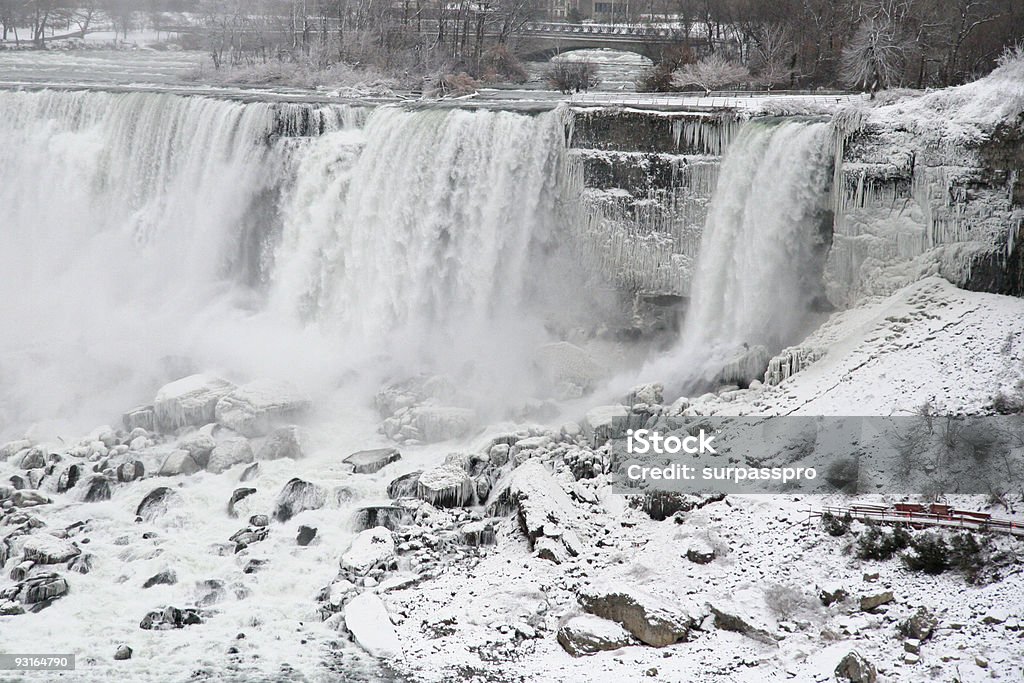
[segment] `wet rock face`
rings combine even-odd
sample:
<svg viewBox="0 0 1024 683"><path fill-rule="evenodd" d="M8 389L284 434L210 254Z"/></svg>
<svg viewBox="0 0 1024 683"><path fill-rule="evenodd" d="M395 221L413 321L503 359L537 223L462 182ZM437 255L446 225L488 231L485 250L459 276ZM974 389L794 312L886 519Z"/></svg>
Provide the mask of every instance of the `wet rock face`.
<svg viewBox="0 0 1024 683"><path fill-rule="evenodd" d="M237 515L235 508L236 503L253 494L256 493L257 489L248 487L242 487L234 490L227 504L227 512L229 516L236 517Z"/></svg>
<svg viewBox="0 0 1024 683"><path fill-rule="evenodd" d="M83 502L94 502L110 500L112 494L112 490L110 480L102 476L93 476L87 482L85 492L83 498Z"/></svg>
<svg viewBox="0 0 1024 683"><path fill-rule="evenodd" d="M29 610L35 612L48 606L57 599L67 594L69 590L67 581L55 573L37 574L21 583L21 593L23 602L30 606Z"/></svg>
<svg viewBox="0 0 1024 683"><path fill-rule="evenodd" d="M297 514L305 510L318 509L326 505L327 491L321 487L294 477L283 488L276 501L273 516L279 522L287 521Z"/></svg>
<svg viewBox="0 0 1024 683"><path fill-rule="evenodd" d="M412 522L412 517L407 509L396 506L373 506L359 509L355 514L354 525L356 531L362 531L378 527L383 527L396 532L399 527Z"/></svg>
<svg viewBox="0 0 1024 683"><path fill-rule="evenodd" d="M297 532L296 543L300 546L309 546L317 535L317 528L303 525L300 525Z"/></svg>
<svg viewBox="0 0 1024 683"><path fill-rule="evenodd" d="M403 498L410 498L415 496L419 479L423 471L416 471L401 476L391 481L387 488L387 496L393 500L397 500Z"/></svg>
<svg viewBox="0 0 1024 683"><path fill-rule="evenodd" d="M173 585L177 583L177 574L172 570L165 570L152 576L144 582L142 588L147 589L159 585Z"/></svg>
<svg viewBox="0 0 1024 683"><path fill-rule="evenodd" d="M166 512L178 496L171 488L162 486L155 489L145 496L136 509L136 516L141 518L145 521L152 521Z"/></svg>

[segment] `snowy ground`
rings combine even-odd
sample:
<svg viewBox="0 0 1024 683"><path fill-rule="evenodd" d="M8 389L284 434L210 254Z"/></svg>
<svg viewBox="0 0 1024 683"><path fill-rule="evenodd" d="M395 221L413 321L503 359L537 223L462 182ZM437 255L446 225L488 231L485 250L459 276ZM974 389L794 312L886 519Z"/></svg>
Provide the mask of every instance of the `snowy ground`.
<svg viewBox="0 0 1024 683"><path fill-rule="evenodd" d="M486 452L494 437L512 426L495 426L468 440L402 448L403 459L371 475L349 473L339 459L350 451L386 443L365 435L374 418L364 407L339 405L323 408L350 417L330 430L315 430L305 459L262 462L256 479L240 484L241 468L117 484L110 501L81 505L82 488L52 496L55 504L24 510L46 524L34 536L90 519L72 540L94 557L91 573L66 572L70 593L37 614L0 617L5 652L77 652L80 668L65 680L103 680L118 674L134 680L184 680L192 670L202 680L251 680L574 681L827 681L842 656L855 649L877 668L880 681L1018 680L1024 670L1021 611L1024 606L1024 574L1017 568L995 584L971 587L956 571L934 576L908 572L899 561L861 561L844 551L854 536L830 537L808 516L809 509L844 500L788 496L734 496L659 522L627 504L601 477L573 482L554 446L522 443L521 459L543 462L573 499L571 513L583 550L557 564L532 552L514 517L499 521L496 545L444 555L431 573L416 577L421 554L408 555L377 587L358 589L335 578L338 560L353 539L351 502L305 511L285 523L272 522L268 539L236 554L219 550L250 514L270 514L278 491L294 475L326 487L344 487L358 504L386 504L385 485L403 473L435 466L451 451ZM965 292L933 277L869 305L836 315L804 343L827 350L822 358L777 387L694 401L694 409L708 413L890 414L911 409L928 399L941 411L978 412L997 388L1013 385L1024 369L1024 300ZM638 644L574 658L555 640L558 628L581 610L576 594L591 584L648 591L670 604L685 602L700 622L686 641L658 649ZM380 666L349 642L339 619L319 620L317 594L327 584L381 596L403 652ZM204 623L179 630L147 631L138 627L147 611L165 606L205 605ZM136 505L158 483L177 489L182 502L153 522L133 523ZM935 633L912 657L896 626L924 606L940 620ZM454 533L483 507L464 512L435 510L419 522L420 538ZM708 604L742 619L748 635L714 627ZM223 511L230 491L241 485L258 489L238 505L239 520ZM851 597L826 608L818 599L819 589L839 586ZM892 591L893 601L874 611L860 610L858 599ZM176 571L176 584L143 589L142 583L165 568ZM317 526L319 538L309 547L295 547L298 525ZM686 559L690 548L713 548L716 558L705 565ZM537 427L534 432L579 445L564 429ZM134 648L131 661L112 660L119 643ZM394 642L387 626L371 622L384 642ZM243 570L253 559L268 561L253 574ZM12 460L0 465L6 476L19 471ZM961 505L980 509L986 501L968 498ZM205 581L223 581L224 591L212 590Z"/></svg>

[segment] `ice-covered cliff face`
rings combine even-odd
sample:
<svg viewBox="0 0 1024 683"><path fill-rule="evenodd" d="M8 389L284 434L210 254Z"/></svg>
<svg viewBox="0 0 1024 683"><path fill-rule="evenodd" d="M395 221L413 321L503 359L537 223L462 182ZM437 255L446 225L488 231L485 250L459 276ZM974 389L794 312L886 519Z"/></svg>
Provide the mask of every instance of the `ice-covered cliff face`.
<svg viewBox="0 0 1024 683"><path fill-rule="evenodd" d="M200 97L142 94L0 92L0 212L4 226L0 259L0 424L21 428L36 418L81 416L91 426L152 393L154 386L198 368L250 377L281 376L306 385L335 387L347 369L398 370L406 366L457 371L495 381L503 372L510 392L529 348L548 339L545 324L595 318L582 302L594 300L576 280L559 231L572 204L565 193L565 124L560 111L534 117L494 112L362 110L301 105L245 104Z"/></svg>
<svg viewBox="0 0 1024 683"><path fill-rule="evenodd" d="M882 122L876 116L861 129L838 133L845 138L841 147L843 161L837 173L835 234L826 274L830 299L839 307L847 308L866 296L888 294L927 275L937 274L964 288L1018 295L1024 294L1022 242L1024 222L1024 200L1018 189L1024 166L1020 150L1024 139L1024 121L999 123L983 140L949 139L936 143L923 140L921 134L905 129L898 121Z"/></svg>

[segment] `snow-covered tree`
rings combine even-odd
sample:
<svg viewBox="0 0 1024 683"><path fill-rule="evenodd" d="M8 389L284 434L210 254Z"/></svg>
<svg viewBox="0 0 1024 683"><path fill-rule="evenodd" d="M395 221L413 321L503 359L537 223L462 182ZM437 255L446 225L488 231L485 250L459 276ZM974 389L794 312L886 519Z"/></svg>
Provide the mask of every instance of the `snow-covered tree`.
<svg viewBox="0 0 1024 683"><path fill-rule="evenodd" d="M849 86L868 90L873 97L878 89L887 88L900 82L913 44L902 32L897 24L887 17L865 19L842 53L842 78Z"/></svg>
<svg viewBox="0 0 1024 683"><path fill-rule="evenodd" d="M677 78L678 83L683 86L695 85L704 89L707 94L719 87L739 83L749 77L749 72L746 67L730 61L718 53L713 53L695 63L685 65L678 71Z"/></svg>

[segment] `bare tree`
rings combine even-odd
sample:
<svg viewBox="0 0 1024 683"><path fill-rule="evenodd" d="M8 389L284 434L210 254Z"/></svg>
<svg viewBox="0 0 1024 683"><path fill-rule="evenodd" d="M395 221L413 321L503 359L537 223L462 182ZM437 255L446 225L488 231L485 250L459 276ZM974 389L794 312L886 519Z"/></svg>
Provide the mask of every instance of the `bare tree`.
<svg viewBox="0 0 1024 683"><path fill-rule="evenodd" d="M879 88L887 88L901 81L912 44L894 21L885 17L867 18L862 24L842 53L842 78L848 85L870 91L872 99Z"/></svg>
<svg viewBox="0 0 1024 683"><path fill-rule="evenodd" d="M714 53L693 64L686 64L678 71L677 80L681 86L695 85L703 88L706 94L719 87L738 83L750 77L748 68L730 61L719 53Z"/></svg>
<svg viewBox="0 0 1024 683"><path fill-rule="evenodd" d="M754 81L770 89L773 85L793 80L796 58L796 50L789 28L783 24L771 23L760 27L754 31L750 61L750 65L755 74Z"/></svg>

